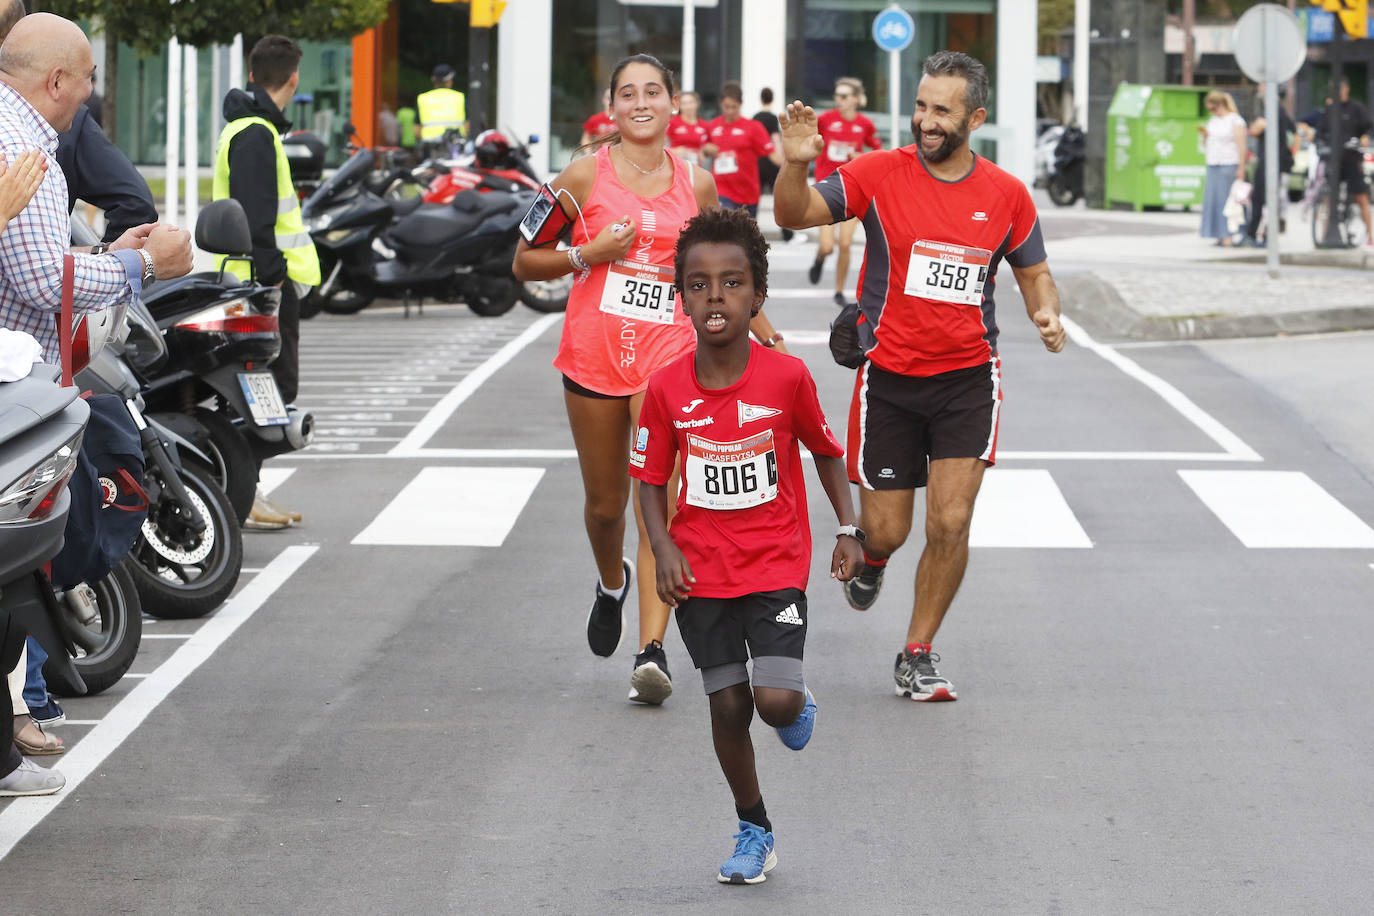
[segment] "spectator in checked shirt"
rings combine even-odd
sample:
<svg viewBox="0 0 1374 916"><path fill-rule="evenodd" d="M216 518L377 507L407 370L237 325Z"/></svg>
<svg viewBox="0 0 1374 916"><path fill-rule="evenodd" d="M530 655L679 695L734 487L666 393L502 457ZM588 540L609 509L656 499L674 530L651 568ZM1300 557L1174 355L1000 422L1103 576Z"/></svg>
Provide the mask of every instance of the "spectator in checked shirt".
<svg viewBox="0 0 1374 916"><path fill-rule="evenodd" d="M60 310L64 253L70 250L70 220L66 180L54 157L59 132L69 128L78 110L91 94L95 68L89 41L75 22L47 13L35 13L20 19L0 46L0 152L12 161L27 150L40 149L48 161L47 175L31 203L0 235L0 326L31 333L44 348L45 358L52 362L58 355L57 315ZM185 230L164 224L146 224L130 229L108 246L102 245L75 253L74 306L76 313L94 312L118 304L130 295L139 295L145 282L187 274L193 265L189 235Z"/></svg>

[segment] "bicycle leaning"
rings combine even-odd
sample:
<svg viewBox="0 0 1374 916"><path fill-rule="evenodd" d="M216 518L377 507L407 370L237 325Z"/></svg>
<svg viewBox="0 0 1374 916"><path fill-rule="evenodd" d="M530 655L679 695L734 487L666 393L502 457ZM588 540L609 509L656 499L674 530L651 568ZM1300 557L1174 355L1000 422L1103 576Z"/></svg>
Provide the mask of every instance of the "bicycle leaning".
<svg viewBox="0 0 1374 916"><path fill-rule="evenodd" d="M1327 167L1330 149L1318 144L1316 162L1313 167L1303 207L1311 213L1312 240L1316 246L1322 247L1326 241L1332 216L1331 196L1332 188L1327 179ZM1368 243L1365 223L1359 209L1349 193L1347 182L1342 180L1337 191L1335 214L1335 235L1340 247L1355 247ZM1356 140L1350 140L1343 147L1360 152L1360 166L1364 171L1367 185L1370 181L1370 172L1374 170L1374 147L1360 146Z"/></svg>

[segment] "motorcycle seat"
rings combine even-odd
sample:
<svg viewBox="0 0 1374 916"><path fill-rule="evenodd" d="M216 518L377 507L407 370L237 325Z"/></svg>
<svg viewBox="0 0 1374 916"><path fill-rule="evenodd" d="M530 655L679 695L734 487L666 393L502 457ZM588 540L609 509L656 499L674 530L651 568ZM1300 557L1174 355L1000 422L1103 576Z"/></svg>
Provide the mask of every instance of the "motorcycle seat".
<svg viewBox="0 0 1374 916"><path fill-rule="evenodd" d="M423 198L419 196L399 199L392 199L388 201L391 211L395 217L400 217L408 215L418 209L424 202Z"/></svg>
<svg viewBox="0 0 1374 916"><path fill-rule="evenodd" d="M480 194L466 190L457 196L451 205L427 204L400 218L387 234L388 241L395 246L414 248L429 248L440 247L472 232L488 219L509 212L519 204L512 195L501 193Z"/></svg>

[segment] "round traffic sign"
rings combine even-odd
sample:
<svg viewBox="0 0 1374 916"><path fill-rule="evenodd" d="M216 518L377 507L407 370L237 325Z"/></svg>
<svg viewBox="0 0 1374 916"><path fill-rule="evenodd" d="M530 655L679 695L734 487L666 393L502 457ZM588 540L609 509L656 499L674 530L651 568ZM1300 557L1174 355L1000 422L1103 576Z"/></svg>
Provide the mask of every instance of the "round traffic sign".
<svg viewBox="0 0 1374 916"><path fill-rule="evenodd" d="M915 25L911 16L899 7L894 6L882 11L874 20L872 30L874 39L881 51L900 52L910 45L915 35Z"/></svg>
<svg viewBox="0 0 1374 916"><path fill-rule="evenodd" d="M1234 56L1243 73L1251 79L1262 82L1280 82L1288 80L1298 72L1306 57L1307 44L1303 29L1295 15L1287 8L1274 3L1264 3L1252 7L1241 16L1234 29Z"/></svg>

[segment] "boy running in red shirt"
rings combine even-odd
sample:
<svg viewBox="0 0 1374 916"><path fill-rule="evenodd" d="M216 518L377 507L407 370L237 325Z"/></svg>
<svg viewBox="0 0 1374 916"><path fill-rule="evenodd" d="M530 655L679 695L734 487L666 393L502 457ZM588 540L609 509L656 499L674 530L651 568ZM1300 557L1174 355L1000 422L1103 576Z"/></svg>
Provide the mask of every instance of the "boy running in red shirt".
<svg viewBox="0 0 1374 916"><path fill-rule="evenodd" d="M734 853L719 869L719 882L757 884L776 863L772 828L760 792L749 728L755 708L789 748L802 750L812 734L816 704L802 677L811 546L799 442L812 452L820 479L841 524L832 556L831 576L847 582L861 569L863 532L857 527L840 445L829 428L803 361L749 341L749 323L767 296L767 245L754 220L742 211L706 211L687 222L677 242L674 280L697 335L697 348L651 375L630 460L630 474L638 479L642 511L655 558L658 596L675 609L680 632L709 696L714 747L734 798L740 828ZM678 456L682 458L682 482L670 533L667 524L667 484ZM752 691L745 662L753 657Z"/></svg>

